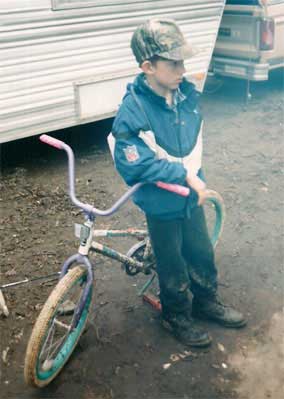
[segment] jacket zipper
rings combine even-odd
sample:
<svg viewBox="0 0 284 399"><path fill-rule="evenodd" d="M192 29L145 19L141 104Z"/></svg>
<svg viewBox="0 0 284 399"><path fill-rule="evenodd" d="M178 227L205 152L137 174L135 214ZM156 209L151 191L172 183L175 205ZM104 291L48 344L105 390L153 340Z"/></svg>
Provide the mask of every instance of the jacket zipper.
<svg viewBox="0 0 284 399"><path fill-rule="evenodd" d="M175 107L173 110L175 114L175 124L178 125L178 131L179 133L177 138L178 140L180 160L180 163L183 164L183 160L181 147L180 134L180 121L178 107Z"/></svg>

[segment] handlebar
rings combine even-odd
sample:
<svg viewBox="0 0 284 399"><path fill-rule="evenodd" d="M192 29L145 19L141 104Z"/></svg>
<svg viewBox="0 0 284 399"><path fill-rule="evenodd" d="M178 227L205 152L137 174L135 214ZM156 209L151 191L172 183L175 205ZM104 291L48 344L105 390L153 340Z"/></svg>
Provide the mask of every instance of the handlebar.
<svg viewBox="0 0 284 399"><path fill-rule="evenodd" d="M132 186L119 200L115 202L113 206L106 210L100 210L96 208L89 204L83 203L76 198L75 191L75 167L74 154L72 149L67 144L60 140L54 138L45 134L40 136L40 141L53 147L57 149L63 150L67 153L68 159L69 193L72 203L87 213L100 216L108 216L112 214L118 210L141 186L148 183L138 183ZM176 184L171 184L162 182L158 181L160 182L155 183L158 187L177 194L183 196L187 197L190 192L190 188L186 187Z"/></svg>

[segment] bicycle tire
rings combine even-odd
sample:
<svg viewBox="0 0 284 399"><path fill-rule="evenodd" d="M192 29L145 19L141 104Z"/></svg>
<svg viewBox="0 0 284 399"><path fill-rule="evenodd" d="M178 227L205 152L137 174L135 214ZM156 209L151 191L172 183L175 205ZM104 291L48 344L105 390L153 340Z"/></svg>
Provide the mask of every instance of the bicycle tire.
<svg viewBox="0 0 284 399"><path fill-rule="evenodd" d="M36 321L27 347L25 359L24 374L25 380L28 385L41 388L49 384L55 378L65 365L72 353L84 329L87 319L92 297L92 289L89 295L77 326L72 332L68 334L66 338L60 347L60 352L53 361L54 365L48 370L40 371L40 355L44 344L49 338L48 332L53 328L52 322L55 318L56 314L60 314L60 304L62 304L68 293L76 284L83 283L86 279L86 270L80 266L76 266L67 273L58 283L51 293L44 305Z"/></svg>
<svg viewBox="0 0 284 399"><path fill-rule="evenodd" d="M212 204L214 206L215 212L215 220L213 230L211 236L210 234L210 239L214 249L215 249L219 241L223 231L225 216L225 207L223 199L218 192L217 192L213 190L208 190L208 196L206 200L207 202Z"/></svg>

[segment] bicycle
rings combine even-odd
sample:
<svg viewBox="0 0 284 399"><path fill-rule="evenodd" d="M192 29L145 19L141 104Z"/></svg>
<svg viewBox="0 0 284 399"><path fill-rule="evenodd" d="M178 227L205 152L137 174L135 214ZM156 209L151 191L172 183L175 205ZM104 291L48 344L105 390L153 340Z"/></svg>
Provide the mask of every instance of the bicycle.
<svg viewBox="0 0 284 399"><path fill-rule="evenodd" d="M64 142L46 135L42 135L39 140L67 153L68 159L69 193L72 202L84 212L85 222L81 225L75 225L75 235L80 238L80 244L78 252L68 258L64 263L61 270L58 282L45 303L36 321L31 334L26 351L24 371L25 380L27 384L36 387L43 387L50 383L62 369L75 348L86 324L92 300L94 281L94 266L89 257L89 252L95 252L119 261L123 266L128 275L133 276L140 273L151 275L138 294L143 296L156 277L155 264L147 231L133 228L125 230L94 230L96 216L109 216L116 212L131 196L135 191L145 183L139 183L130 188L112 207L106 210L100 210L89 204L83 203L76 198L75 191L75 182L74 155L72 149ZM224 207L222 197L210 189L208 199L214 206L216 215L213 233L211 239L215 248L221 234L224 220ZM94 240L94 237L136 237L139 241L129 249L127 253L123 254ZM161 182L156 182L157 186L184 196L189 196L189 188L173 184L168 184ZM151 297L147 299L152 303Z"/></svg>

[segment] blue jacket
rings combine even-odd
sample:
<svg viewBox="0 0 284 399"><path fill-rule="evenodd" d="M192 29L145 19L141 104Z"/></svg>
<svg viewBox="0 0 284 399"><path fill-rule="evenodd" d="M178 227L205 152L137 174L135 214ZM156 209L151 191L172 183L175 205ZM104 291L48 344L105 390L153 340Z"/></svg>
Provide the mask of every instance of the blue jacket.
<svg viewBox="0 0 284 399"><path fill-rule="evenodd" d="M195 86L184 79L175 94L173 106L169 106L164 98L155 93L146 82L144 74L140 73L136 78L133 84L128 84L126 92L113 124L112 133L115 140L114 155L115 166L127 184L131 186L138 182L145 182L154 183L158 181L187 185L185 180L187 173L196 174L203 179L201 168L202 144L202 119L198 105L200 93L195 90ZM147 214L160 219L169 219L180 218L190 215L190 210L197 205L197 194L192 189L190 196L186 198L159 188L152 184L141 187L133 196L134 202Z"/></svg>

